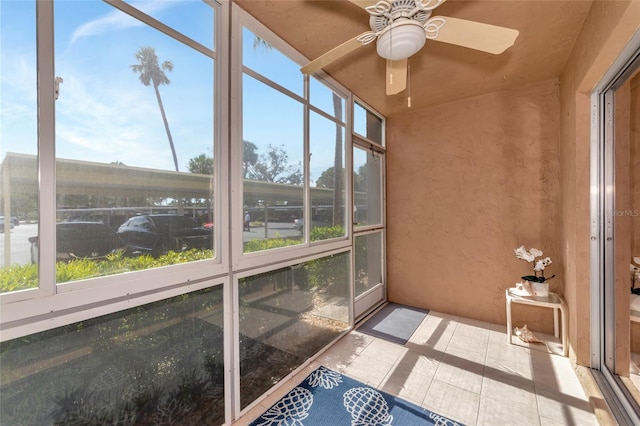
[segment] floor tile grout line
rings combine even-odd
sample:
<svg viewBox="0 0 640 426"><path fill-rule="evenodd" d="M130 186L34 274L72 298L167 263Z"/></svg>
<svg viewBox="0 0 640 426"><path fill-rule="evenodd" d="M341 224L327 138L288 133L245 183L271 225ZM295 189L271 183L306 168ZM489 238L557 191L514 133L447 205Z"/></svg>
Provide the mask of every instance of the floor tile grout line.
<svg viewBox="0 0 640 426"><path fill-rule="evenodd" d="M430 391L433 387L438 373L443 367L442 358L448 354L460 358L464 358L464 355L459 353L460 348L453 348L452 344L455 340L456 336L460 339L460 332L469 332L461 327L461 324L476 325L472 323L460 322L456 316L456 319L450 318L441 318L448 323L444 328L446 330L449 325L453 325L453 329L448 330L436 335L440 337L448 338L443 350L436 350L435 345L439 343L437 340L429 345L429 341L422 343L426 346L430 346L436 353L440 353L439 358L433 357L429 354L414 350L420 343L408 341L404 346L393 343L405 349L404 354L397 356L391 366L387 368L381 381L377 386L370 384L370 386L381 388L393 375L395 370L399 368L402 359L407 353L412 353L417 357L424 357L429 359L435 363L433 371L429 376L429 385L425 392L424 397L420 403L405 396L400 396L400 389L389 393L399 398L404 398L425 408L430 409L426 401ZM475 422L466 422L468 426L481 424L482 404L483 400L493 400L496 395L486 395L487 389L486 383L487 375L491 367L487 365L492 361L490 350L498 341L500 337L507 338L497 328L494 330L490 324L488 331L487 338L484 344L484 355L482 363L482 379L480 387L478 403L475 415ZM543 416L540 410L540 391L544 390L539 382L535 380L533 351L529 346L515 345L510 345L519 350L512 352L518 352L522 351L522 354L515 353L513 356L527 356L533 375L531 379L533 394L535 401L531 406L535 405L535 412L532 406L531 412L533 423L537 418L537 423L541 424L543 418L553 421L558 421L552 417ZM375 340L375 338L366 340L364 345L357 354L353 352L353 358L351 358L347 350L343 352L344 348L334 355L335 362L344 366L343 371L355 362L365 356L363 353ZM574 370L568 371L563 367L559 374L569 374ZM465 390L469 390L462 387L443 381L441 382ZM424 335L429 337L429 333L433 333L437 330L433 329ZM331 348L325 352L331 357ZM419 327L425 326L426 317ZM556 356L552 353L545 354L551 357ZM321 359L317 358L317 363L322 364ZM450 353L451 349L455 349L455 353ZM559 396L565 393L558 391ZM340 372L349 375L347 371ZM573 396L577 400L581 398ZM345 358L350 360L344 362ZM361 380L367 382L371 380ZM518 380L513 380L516 384ZM414 346L410 346L412 342ZM366 358L373 358L369 356Z"/></svg>

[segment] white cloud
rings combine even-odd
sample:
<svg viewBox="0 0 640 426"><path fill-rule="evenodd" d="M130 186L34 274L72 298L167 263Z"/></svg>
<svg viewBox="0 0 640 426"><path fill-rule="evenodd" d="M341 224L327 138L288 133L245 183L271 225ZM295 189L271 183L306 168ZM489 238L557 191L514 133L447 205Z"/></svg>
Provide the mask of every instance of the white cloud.
<svg viewBox="0 0 640 426"><path fill-rule="evenodd" d="M128 28L144 25L141 22L119 11L115 10L100 18L89 22L88 22L80 26L73 32L70 43L72 44L82 37L87 37L104 34L105 32Z"/></svg>
<svg viewBox="0 0 640 426"><path fill-rule="evenodd" d="M145 25L142 22L119 10L114 10L97 19L88 22L80 26L73 32L70 43L72 44L80 38L101 35L107 32L111 32L133 27ZM140 10L150 15L155 16L160 12L173 6L171 2L151 1L130 2L130 4Z"/></svg>
<svg viewBox="0 0 640 426"><path fill-rule="evenodd" d="M144 95L130 87L122 86L102 87L85 83L75 76L71 75L65 78L65 92L56 103L58 114L56 128L57 150L59 157L109 163L115 161L120 161L127 165L157 168L169 170L173 169L172 159L158 110L153 97Z"/></svg>

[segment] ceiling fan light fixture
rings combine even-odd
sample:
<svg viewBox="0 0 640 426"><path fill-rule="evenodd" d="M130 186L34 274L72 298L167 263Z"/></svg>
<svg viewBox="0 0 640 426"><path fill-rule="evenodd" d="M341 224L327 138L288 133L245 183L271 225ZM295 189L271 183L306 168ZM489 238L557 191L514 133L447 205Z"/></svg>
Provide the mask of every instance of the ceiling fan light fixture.
<svg viewBox="0 0 640 426"><path fill-rule="evenodd" d="M385 59L394 60L401 60L409 57L416 53L424 46L426 39L424 27L419 22L412 20L403 20L399 22L395 22L389 26L378 36L377 45L377 51L379 55Z"/></svg>

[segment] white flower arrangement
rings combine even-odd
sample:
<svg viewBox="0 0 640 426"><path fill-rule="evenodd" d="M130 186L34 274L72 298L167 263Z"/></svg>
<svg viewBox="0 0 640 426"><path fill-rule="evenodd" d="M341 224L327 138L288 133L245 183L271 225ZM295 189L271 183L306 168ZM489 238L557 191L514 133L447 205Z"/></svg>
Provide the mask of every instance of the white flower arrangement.
<svg viewBox="0 0 640 426"><path fill-rule="evenodd" d="M544 277L544 271L546 267L550 265L552 261L550 257L543 258L536 261L536 258L542 257L543 252L533 247L528 250L523 246L521 246L514 250L516 258L524 260L530 263L534 263L533 272L534 270L534 275L529 275L521 277L522 279L526 281L542 283L556 276Z"/></svg>
<svg viewBox="0 0 640 426"><path fill-rule="evenodd" d="M636 280L639 276L640 278L640 268L634 265L635 264L630 264L630 269L631 275L635 275Z"/></svg>
<svg viewBox="0 0 640 426"><path fill-rule="evenodd" d="M633 264L634 263L630 264L630 271L632 284L631 287L631 292L635 294L638 294L639 290L635 288L635 283L640 280L640 268L635 265ZM637 258L634 258L635 262Z"/></svg>

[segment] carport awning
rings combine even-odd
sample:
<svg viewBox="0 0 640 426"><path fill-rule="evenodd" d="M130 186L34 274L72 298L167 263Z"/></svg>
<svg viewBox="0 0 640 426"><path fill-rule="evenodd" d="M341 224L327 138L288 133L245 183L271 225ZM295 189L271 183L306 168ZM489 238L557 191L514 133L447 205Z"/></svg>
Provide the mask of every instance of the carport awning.
<svg viewBox="0 0 640 426"><path fill-rule="evenodd" d="M69 195L115 196L136 197L178 198L189 199L196 198L205 199L211 198L214 191L214 177L206 175L135 167L122 165L63 159L56 159L57 192ZM36 194L38 190L37 165L37 156L25 154L7 153L1 165L3 180L6 179L4 186L12 194L24 193L29 194ZM251 180L244 180L244 202L262 200L274 203L286 201L303 201L303 187L299 186ZM333 189L311 188L313 202L331 204L333 200Z"/></svg>

